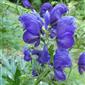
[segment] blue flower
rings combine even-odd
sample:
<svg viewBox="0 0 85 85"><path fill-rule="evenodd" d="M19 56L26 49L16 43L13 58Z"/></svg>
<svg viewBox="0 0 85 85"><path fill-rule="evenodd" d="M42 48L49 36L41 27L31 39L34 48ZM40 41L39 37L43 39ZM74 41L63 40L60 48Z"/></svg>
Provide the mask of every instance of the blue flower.
<svg viewBox="0 0 85 85"><path fill-rule="evenodd" d="M81 73L82 75L85 70L85 52L84 52L80 55L78 63L79 68L78 66L79 71L80 75Z"/></svg>
<svg viewBox="0 0 85 85"><path fill-rule="evenodd" d="M76 27L75 22L75 18L71 16L67 16L63 17L58 20L56 25L54 27L53 25L53 29L52 27L50 34L52 39L53 38L56 37L57 39L57 43L58 47L65 48L66 49L71 48L74 44L74 34Z"/></svg>
<svg viewBox="0 0 85 85"><path fill-rule="evenodd" d="M19 19L22 24L23 24L24 30L28 30L30 32L34 34L39 34L41 29L41 23L39 19L38 19L36 15L32 14L25 14L21 16L20 15Z"/></svg>
<svg viewBox="0 0 85 85"><path fill-rule="evenodd" d="M30 51L29 50L25 48L23 51L24 55L24 59L25 61L29 61L32 60L30 53Z"/></svg>
<svg viewBox="0 0 85 85"><path fill-rule="evenodd" d="M59 19L57 23L56 30L57 34L56 32L58 41L57 43L59 47L66 48L66 49L71 48L74 44L74 33L76 28L75 23L75 18L71 16L65 16L67 17L63 17Z"/></svg>
<svg viewBox="0 0 85 85"><path fill-rule="evenodd" d="M55 79L59 81L63 81L66 80L66 76L64 71L60 68L56 69L54 69L54 72L55 76L54 74Z"/></svg>
<svg viewBox="0 0 85 85"><path fill-rule="evenodd" d="M58 80L65 80L66 78L66 74L65 76L64 69L67 67L71 67L72 66L71 59L67 50L65 49L58 49L55 54L54 57L54 71L55 79Z"/></svg>
<svg viewBox="0 0 85 85"><path fill-rule="evenodd" d="M47 10L49 13L52 9L53 8L51 4L47 2L43 4L40 9L40 15L43 16Z"/></svg>
<svg viewBox="0 0 85 85"><path fill-rule="evenodd" d="M74 37L70 34L72 33L65 33L62 37L58 38L57 43L58 47L68 49L68 48L72 48L72 47L74 44ZM61 33L61 35L62 35L62 34Z"/></svg>
<svg viewBox="0 0 85 85"><path fill-rule="evenodd" d="M34 43L36 47L37 46L38 46L40 42L40 34L42 27L42 23L39 18L40 17L35 16L37 15L31 14L25 14L21 16L20 15L19 19L23 25L25 31L23 35L23 38L24 42L31 44Z"/></svg>
<svg viewBox="0 0 85 85"><path fill-rule="evenodd" d="M69 33L73 35L75 31L76 27L75 20L75 18L71 16L67 16L60 18L57 22L56 30L57 32L57 36L58 38L63 36L66 32L71 32Z"/></svg>
<svg viewBox="0 0 85 85"><path fill-rule="evenodd" d="M29 1L30 0L22 0L23 6L26 8L31 8L32 7Z"/></svg>
<svg viewBox="0 0 85 85"><path fill-rule="evenodd" d="M24 42L28 43L29 44L35 44L33 45L38 46L40 43L40 35L35 35L29 32L30 31L25 31L23 35L23 38Z"/></svg>
<svg viewBox="0 0 85 85"><path fill-rule="evenodd" d="M59 67L63 69L63 68L67 67L71 67L72 63L71 64L71 59L69 55L68 50L64 49L58 49L55 54L54 59L54 68L58 69L57 68Z"/></svg>
<svg viewBox="0 0 85 85"><path fill-rule="evenodd" d="M60 19L62 15L66 13L68 10L67 6L64 4L59 4L57 5L52 9L51 14L51 24L56 24L58 19Z"/></svg>
<svg viewBox="0 0 85 85"><path fill-rule="evenodd" d="M38 56L37 61L41 64L49 63L50 59L50 56L47 48L46 45L45 45L43 49L44 50L33 50L32 54L35 55L37 55Z"/></svg>
<svg viewBox="0 0 85 85"><path fill-rule="evenodd" d="M61 15L65 14L68 10L68 8L65 4L61 3L62 4L57 4L54 8L54 10L57 10L55 11L60 10L58 11L62 14Z"/></svg>

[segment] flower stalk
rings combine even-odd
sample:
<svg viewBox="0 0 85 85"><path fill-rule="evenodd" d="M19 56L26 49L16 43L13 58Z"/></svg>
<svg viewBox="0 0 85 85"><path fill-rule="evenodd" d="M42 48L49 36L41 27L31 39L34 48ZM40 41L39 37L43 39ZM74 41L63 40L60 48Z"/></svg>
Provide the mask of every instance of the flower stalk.
<svg viewBox="0 0 85 85"><path fill-rule="evenodd" d="M38 85L39 84L42 79L43 81L43 77L44 78L50 73L50 69L46 69L45 71L40 74L35 82L35 84L33 85Z"/></svg>

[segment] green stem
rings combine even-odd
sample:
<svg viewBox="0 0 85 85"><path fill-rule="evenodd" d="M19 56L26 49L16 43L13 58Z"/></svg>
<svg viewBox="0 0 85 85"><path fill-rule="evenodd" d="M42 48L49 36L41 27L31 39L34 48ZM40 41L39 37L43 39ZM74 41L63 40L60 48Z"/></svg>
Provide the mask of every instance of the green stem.
<svg viewBox="0 0 85 85"><path fill-rule="evenodd" d="M16 7L17 14L20 14L18 9L19 1L21 0L17 0Z"/></svg>
<svg viewBox="0 0 85 85"><path fill-rule="evenodd" d="M50 71L50 69L46 69L43 73L41 73L39 77L37 79L34 85L38 85L42 79L48 75Z"/></svg>
<svg viewBox="0 0 85 85"><path fill-rule="evenodd" d="M71 67L67 78L68 80L72 71L72 67Z"/></svg>

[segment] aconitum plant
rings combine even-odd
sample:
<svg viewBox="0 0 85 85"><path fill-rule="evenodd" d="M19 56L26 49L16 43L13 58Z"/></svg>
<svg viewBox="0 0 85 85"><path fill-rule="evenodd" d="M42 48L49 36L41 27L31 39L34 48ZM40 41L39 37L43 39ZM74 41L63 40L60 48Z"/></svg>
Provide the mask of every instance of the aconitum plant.
<svg viewBox="0 0 85 85"><path fill-rule="evenodd" d="M51 74L49 73L52 71L54 71L53 75L53 79L58 81L62 81L66 80L66 74L64 70L66 69L64 68L70 68L72 67L72 63L71 56L69 53L69 51L73 46L75 44L75 40L74 37L75 31L77 27L76 25L76 21L75 17L71 16L65 16L65 14L69 11L68 7L64 4L62 3L55 6L53 6L48 2L45 3L41 6L39 14L35 9L34 9L28 0L23 0L23 3L24 7L32 9L31 10L31 12L27 13L24 14L19 17L19 21L22 23L24 30L23 28L24 33L23 36L23 40L28 46L26 49L25 47L23 51L24 55L24 60L30 62L30 60L33 64L32 68L33 67L32 73L33 77L41 75L43 73L42 77L43 76L46 77L46 76ZM78 65L79 73L82 74L85 70L85 53L82 53L80 56L78 63ZM37 63L40 68L37 67L36 63ZM43 79L39 79L40 81ZM42 72L45 71L44 73ZM52 46L52 50L51 48Z"/></svg>

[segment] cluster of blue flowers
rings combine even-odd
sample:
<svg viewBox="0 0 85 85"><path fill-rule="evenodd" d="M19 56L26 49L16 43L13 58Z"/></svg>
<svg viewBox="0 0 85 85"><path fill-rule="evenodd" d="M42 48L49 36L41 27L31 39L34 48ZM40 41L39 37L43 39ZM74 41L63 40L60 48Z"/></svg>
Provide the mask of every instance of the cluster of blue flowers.
<svg viewBox="0 0 85 85"><path fill-rule="evenodd" d="M64 70L67 67L71 68L72 64L71 58L69 54L69 49L73 46L75 42L74 41L74 35L76 28L75 22L75 18L72 16L64 16L65 14L68 10L67 6L64 4L58 4L55 6L54 7L49 3L48 2L43 4L40 9L40 13L37 13L33 8L28 0L23 0L23 4L26 8L30 8L32 11L29 13L24 14L18 18L23 25L24 29L23 39L25 43L29 44L33 44L35 47L36 48L40 45L40 41L41 43L43 37L42 36L56 40L56 50L54 56L53 62L54 74L56 80L65 80L66 78L66 76ZM25 49L24 50L24 60L29 61L33 60L32 59L31 55L35 55L37 56L36 60L39 64L43 65L46 64L50 64L51 58L49 53L47 44L45 43L47 39L42 43L44 43L43 48L42 50L32 49L33 50ZM78 64L79 68L79 71L81 75L85 69L85 53L82 53L80 56ZM33 69L33 74L34 72L36 76L36 74L34 70Z"/></svg>

